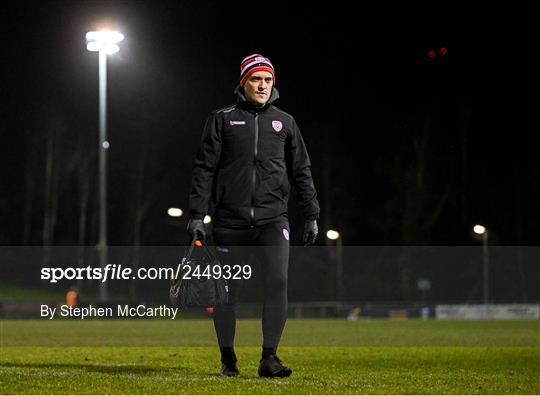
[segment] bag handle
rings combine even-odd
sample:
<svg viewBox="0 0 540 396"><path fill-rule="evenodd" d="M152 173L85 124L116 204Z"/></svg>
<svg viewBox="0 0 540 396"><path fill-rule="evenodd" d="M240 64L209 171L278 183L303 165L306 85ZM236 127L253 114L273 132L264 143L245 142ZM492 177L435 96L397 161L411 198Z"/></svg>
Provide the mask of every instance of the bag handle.
<svg viewBox="0 0 540 396"><path fill-rule="evenodd" d="M207 245L202 243L203 242L195 238L191 241L187 254L186 253L185 257L186 260L190 258L193 252L195 246L199 247L203 247L203 251L205 252L207 257L212 260L216 260L217 258L216 256L210 249Z"/></svg>

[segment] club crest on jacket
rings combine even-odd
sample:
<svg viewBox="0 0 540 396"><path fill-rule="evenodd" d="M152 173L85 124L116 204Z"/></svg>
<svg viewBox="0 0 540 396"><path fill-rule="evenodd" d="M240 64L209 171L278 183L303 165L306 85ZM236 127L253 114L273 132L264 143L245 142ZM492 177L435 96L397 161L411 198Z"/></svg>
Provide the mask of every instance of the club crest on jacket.
<svg viewBox="0 0 540 396"><path fill-rule="evenodd" d="M281 121L274 120L273 122L272 120L272 125L273 129L277 132L279 132L281 131L283 126Z"/></svg>

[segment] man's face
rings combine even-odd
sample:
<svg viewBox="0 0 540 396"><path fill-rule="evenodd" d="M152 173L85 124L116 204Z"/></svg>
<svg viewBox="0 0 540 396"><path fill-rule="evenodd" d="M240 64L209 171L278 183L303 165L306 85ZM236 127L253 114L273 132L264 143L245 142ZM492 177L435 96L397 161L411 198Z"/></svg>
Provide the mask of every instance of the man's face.
<svg viewBox="0 0 540 396"><path fill-rule="evenodd" d="M264 71L259 71L254 73L249 77L244 85L244 92L247 99L251 102L258 106L262 106L269 100L272 90L274 82L272 74L268 72Z"/></svg>

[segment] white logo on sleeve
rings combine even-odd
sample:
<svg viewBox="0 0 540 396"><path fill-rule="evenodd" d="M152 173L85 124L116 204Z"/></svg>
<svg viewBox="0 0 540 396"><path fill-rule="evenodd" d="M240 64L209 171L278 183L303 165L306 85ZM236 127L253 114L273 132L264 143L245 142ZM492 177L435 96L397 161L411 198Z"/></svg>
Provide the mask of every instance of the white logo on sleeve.
<svg viewBox="0 0 540 396"><path fill-rule="evenodd" d="M279 132L281 131L283 126L281 121L275 120L273 122L272 120L272 125L273 129L277 132Z"/></svg>
<svg viewBox="0 0 540 396"><path fill-rule="evenodd" d="M283 228L283 234L285 239L288 240L289 240L289 231L287 229Z"/></svg>

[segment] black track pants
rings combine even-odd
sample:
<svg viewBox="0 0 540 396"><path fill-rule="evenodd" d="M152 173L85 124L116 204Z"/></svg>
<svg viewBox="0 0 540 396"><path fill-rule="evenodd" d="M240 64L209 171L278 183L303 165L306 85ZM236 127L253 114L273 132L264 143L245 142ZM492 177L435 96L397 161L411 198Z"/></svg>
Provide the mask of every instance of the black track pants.
<svg viewBox="0 0 540 396"><path fill-rule="evenodd" d="M217 251L222 264L231 266L250 264L247 260L251 252L258 261L262 272L264 287L264 300L262 317L263 347L277 347L286 321L287 309L287 287L289 252L289 225L286 219L250 229L235 229L218 227L214 229L213 233ZM213 315L215 329L220 347L233 347L236 327L236 304L241 290L242 282L249 282L249 280L233 280L228 280L229 288L229 304L216 308ZM251 272L255 270L254 265Z"/></svg>

